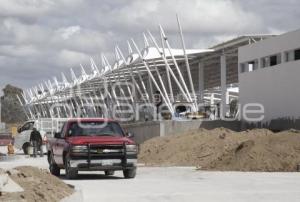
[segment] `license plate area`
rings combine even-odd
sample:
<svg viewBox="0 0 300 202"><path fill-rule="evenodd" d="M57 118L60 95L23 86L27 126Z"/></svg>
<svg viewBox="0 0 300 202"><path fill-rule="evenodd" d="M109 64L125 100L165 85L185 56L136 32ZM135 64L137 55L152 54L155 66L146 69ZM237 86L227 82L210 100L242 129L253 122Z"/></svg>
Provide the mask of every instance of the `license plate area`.
<svg viewBox="0 0 300 202"><path fill-rule="evenodd" d="M112 166L116 164L121 164L122 161L119 159L104 159L102 160L92 160L91 163L94 164L99 164L103 166Z"/></svg>
<svg viewBox="0 0 300 202"><path fill-rule="evenodd" d="M102 165L105 166L112 166L114 163L114 161L110 160L102 160Z"/></svg>

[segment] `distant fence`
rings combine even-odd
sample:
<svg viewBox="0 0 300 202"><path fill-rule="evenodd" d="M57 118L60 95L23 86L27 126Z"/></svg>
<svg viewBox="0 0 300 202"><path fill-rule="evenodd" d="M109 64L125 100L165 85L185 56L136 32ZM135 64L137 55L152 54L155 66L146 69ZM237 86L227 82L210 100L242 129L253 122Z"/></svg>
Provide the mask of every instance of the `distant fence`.
<svg viewBox="0 0 300 202"><path fill-rule="evenodd" d="M198 130L196 129L202 128L210 130L216 128L222 127L230 129L234 131L241 131L241 121L227 121L217 120L213 121L191 120L186 120L184 121L153 121L137 123L127 124L122 124L124 129L135 134L134 140L139 144L143 143L145 141L154 137L158 137L183 134L189 131Z"/></svg>

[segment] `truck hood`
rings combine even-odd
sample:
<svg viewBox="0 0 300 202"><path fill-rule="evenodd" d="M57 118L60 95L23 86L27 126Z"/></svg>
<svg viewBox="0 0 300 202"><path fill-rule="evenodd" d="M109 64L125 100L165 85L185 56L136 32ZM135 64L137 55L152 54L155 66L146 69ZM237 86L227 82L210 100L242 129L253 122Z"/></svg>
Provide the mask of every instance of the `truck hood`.
<svg viewBox="0 0 300 202"><path fill-rule="evenodd" d="M134 141L128 138L124 137L120 137L104 136L79 136L75 137L68 137L67 140L70 144L74 145L87 144L113 144L111 145L120 144L124 144L122 143L131 144L135 144Z"/></svg>

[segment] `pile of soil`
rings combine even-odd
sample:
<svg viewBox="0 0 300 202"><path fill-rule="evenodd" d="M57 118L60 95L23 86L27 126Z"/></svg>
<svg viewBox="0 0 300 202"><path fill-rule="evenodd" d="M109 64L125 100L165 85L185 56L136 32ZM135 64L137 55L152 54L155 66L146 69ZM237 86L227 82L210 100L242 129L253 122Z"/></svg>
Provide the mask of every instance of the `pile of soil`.
<svg viewBox="0 0 300 202"><path fill-rule="evenodd" d="M6 172L12 180L21 186L24 190L24 192L7 193L3 193L0 196L0 201L18 201L35 202L35 201L52 202L59 201L64 198L71 195L74 191L74 189L68 185L58 178L50 174L47 170L29 166L23 166L21 167L17 167L12 170L6 171Z"/></svg>
<svg viewBox="0 0 300 202"><path fill-rule="evenodd" d="M154 138L145 142L141 147L139 158L140 163L144 163L149 166L195 166L203 170L238 171L297 171L297 167L300 163L300 132L295 130L291 130L278 133L274 133L266 129L257 129L240 132L236 132L223 128L211 130L201 129L181 135Z"/></svg>

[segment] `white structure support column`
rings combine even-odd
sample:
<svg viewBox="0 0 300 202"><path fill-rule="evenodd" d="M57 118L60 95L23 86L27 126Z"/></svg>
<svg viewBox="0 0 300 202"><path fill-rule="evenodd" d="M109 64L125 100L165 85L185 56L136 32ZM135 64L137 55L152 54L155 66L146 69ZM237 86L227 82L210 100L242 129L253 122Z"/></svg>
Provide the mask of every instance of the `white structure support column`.
<svg viewBox="0 0 300 202"><path fill-rule="evenodd" d="M155 39L149 30L148 33L152 41L155 46L157 51L161 56L161 57L163 60L165 64L165 65L167 68L172 77L179 88L180 91L184 97L187 101L191 101L191 100L186 93L183 88L180 82L177 78L175 74L168 63L167 59L164 54L161 53L157 43Z"/></svg>
<svg viewBox="0 0 300 202"><path fill-rule="evenodd" d="M136 49L136 50L139 55L139 56L143 62L143 63L147 70L149 76L153 82L159 92L163 92L162 91L160 87L156 81L148 65L145 60L144 60L140 51L137 45L136 44L132 38L131 40L133 44ZM170 112L173 114L174 112L173 106L170 103L170 102L169 98L164 96L164 94L161 94L161 96L163 100L167 106Z"/></svg>
<svg viewBox="0 0 300 202"><path fill-rule="evenodd" d="M166 73L168 84L170 100L173 104L174 102L174 98L173 89L171 81L169 69L168 69L167 65L165 65ZM166 58L165 48L164 39L162 33L160 33L161 40L162 50L163 57Z"/></svg>
<svg viewBox="0 0 300 202"><path fill-rule="evenodd" d="M186 64L188 79L189 77L190 88L192 92L192 95L193 97L192 101L194 101L194 103L196 107L196 111L198 108L197 101L195 101L193 99L195 99L196 94L195 91L192 77L188 57L186 53L186 49L184 40L182 28L180 22L178 15L177 16L177 20L180 34L182 45L183 50L185 59L185 64Z"/></svg>
<svg viewBox="0 0 300 202"><path fill-rule="evenodd" d="M198 63L199 73L199 79L198 77L199 83L199 89L198 93L200 94L200 101L202 102L204 98L204 68L202 63L200 62Z"/></svg>
<svg viewBox="0 0 300 202"><path fill-rule="evenodd" d="M227 93L226 76L226 58L225 54L222 54L220 58L221 77L221 94L220 113L220 117L223 118L225 117L227 110L226 100Z"/></svg>
<svg viewBox="0 0 300 202"><path fill-rule="evenodd" d="M181 71L175 58L175 57L172 52L170 45L162 27L163 26L159 26L161 33L163 36L168 49L169 53L170 54L174 64L175 68L176 69L179 76L179 78L185 90L185 92L188 98L187 101L192 102L193 102L193 101L190 94L189 90L184 79ZM195 104L194 107L195 112L197 108Z"/></svg>
<svg viewBox="0 0 300 202"><path fill-rule="evenodd" d="M149 76L148 80L150 91L150 102L153 102L154 95L153 84L151 79Z"/></svg>
<svg viewBox="0 0 300 202"><path fill-rule="evenodd" d="M215 97L214 99L214 93L211 93L210 98L210 104L212 107L215 103L214 101Z"/></svg>

